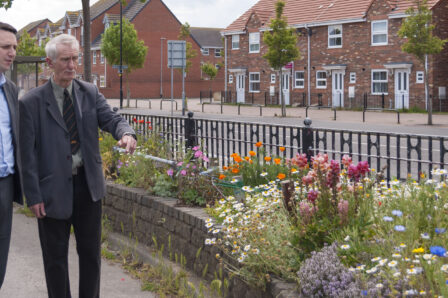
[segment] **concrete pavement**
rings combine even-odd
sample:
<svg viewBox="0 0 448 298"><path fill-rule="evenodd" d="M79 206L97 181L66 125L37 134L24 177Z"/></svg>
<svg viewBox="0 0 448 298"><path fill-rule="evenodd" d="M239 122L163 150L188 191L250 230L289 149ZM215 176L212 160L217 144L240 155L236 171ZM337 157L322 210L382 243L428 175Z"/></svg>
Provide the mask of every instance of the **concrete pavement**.
<svg viewBox="0 0 448 298"><path fill-rule="evenodd" d="M5 280L0 293L0 298L43 298L48 297L46 287L41 250L39 242L36 219L27 217L25 215L15 212L13 218L13 224L11 244L9 257ZM101 278L101 297L110 298L141 298L156 297L154 293L141 291L140 282L124 272L120 265L103 259L102 263ZM69 263L72 297L78 297L78 264L74 236L72 235L70 243L69 254Z"/></svg>
<svg viewBox="0 0 448 298"><path fill-rule="evenodd" d="M433 114L433 126L427 126L427 114L419 113L400 113L400 124L397 124L397 113L387 112L367 111L365 115L365 122L363 122L363 111L337 111L336 116L336 120L334 120L334 112L328 109L308 109L308 116L313 122L312 127L317 128L338 129L360 131L385 132L394 133L415 134L441 136L448 136L448 115ZM238 116L238 107L234 105L223 105L223 114L220 114L221 105L205 105L203 113L199 99L188 99L188 110L193 111L196 118L215 119L287 125L303 126L303 121L306 116L306 109L302 107L292 108L287 108L287 117L279 117L281 112L279 107L273 108L263 108L261 117L259 107L242 106ZM160 99L151 99L150 102L147 100L137 100L137 109L135 100L130 100L130 108L124 108L123 111L136 114L157 115L162 115L166 116L171 115L171 105L170 101L163 101L161 111L160 109ZM173 105L173 116L182 116L181 110L182 106L181 100L176 100L178 103L178 111L175 110L175 105ZM114 107L119 107L119 99L111 99L107 101ZM126 99L123 104L126 105Z"/></svg>

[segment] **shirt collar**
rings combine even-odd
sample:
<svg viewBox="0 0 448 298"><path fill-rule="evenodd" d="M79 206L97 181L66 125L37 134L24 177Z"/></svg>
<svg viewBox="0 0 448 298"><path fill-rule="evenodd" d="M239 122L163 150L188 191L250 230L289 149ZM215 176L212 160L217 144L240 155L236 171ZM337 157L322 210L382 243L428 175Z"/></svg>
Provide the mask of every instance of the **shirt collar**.
<svg viewBox="0 0 448 298"><path fill-rule="evenodd" d="M0 87L4 85L6 83L6 79L3 73L0 73Z"/></svg>
<svg viewBox="0 0 448 298"><path fill-rule="evenodd" d="M62 94L64 93L64 89L67 89L70 95L72 94L72 90L73 82L72 80L67 88L64 88L60 86L54 82L53 76L52 75L50 79L53 89L54 90L59 94L59 93Z"/></svg>

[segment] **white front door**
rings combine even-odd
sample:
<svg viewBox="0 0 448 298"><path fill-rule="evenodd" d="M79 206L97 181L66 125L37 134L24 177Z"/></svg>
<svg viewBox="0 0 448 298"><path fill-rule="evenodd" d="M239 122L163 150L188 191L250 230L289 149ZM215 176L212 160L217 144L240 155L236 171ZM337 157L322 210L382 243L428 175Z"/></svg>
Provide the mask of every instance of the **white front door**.
<svg viewBox="0 0 448 298"><path fill-rule="evenodd" d="M240 103L244 103L245 101L245 74L243 73L239 73L237 74L236 75L236 84L237 102Z"/></svg>
<svg viewBox="0 0 448 298"><path fill-rule="evenodd" d="M344 105L344 73L346 72L339 70L333 70L332 73L332 106L335 107L343 107Z"/></svg>
<svg viewBox="0 0 448 298"><path fill-rule="evenodd" d="M290 103L290 73L288 72L284 73L282 73L283 78L282 81L282 91L285 104L285 105L289 105Z"/></svg>
<svg viewBox="0 0 448 298"><path fill-rule="evenodd" d="M405 69L397 69L395 72L395 108L398 109L408 109L409 107L409 70Z"/></svg>

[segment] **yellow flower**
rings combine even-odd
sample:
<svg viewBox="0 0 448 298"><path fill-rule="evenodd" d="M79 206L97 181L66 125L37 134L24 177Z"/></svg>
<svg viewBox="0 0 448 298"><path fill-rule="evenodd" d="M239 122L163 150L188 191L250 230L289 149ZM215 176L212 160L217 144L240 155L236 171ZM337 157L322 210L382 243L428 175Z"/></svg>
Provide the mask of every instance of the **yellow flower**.
<svg viewBox="0 0 448 298"><path fill-rule="evenodd" d="M99 141L102 141L104 139L101 137L99 137Z"/></svg>
<svg viewBox="0 0 448 298"><path fill-rule="evenodd" d="M425 252L424 248L420 247L419 248L413 249L412 252L415 253L424 253Z"/></svg>

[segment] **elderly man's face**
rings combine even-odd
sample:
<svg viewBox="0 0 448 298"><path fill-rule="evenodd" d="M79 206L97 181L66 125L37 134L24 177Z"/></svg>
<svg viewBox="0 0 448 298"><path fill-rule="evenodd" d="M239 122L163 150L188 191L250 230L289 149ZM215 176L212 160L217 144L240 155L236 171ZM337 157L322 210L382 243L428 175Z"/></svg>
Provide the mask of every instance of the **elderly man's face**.
<svg viewBox="0 0 448 298"><path fill-rule="evenodd" d="M47 62L49 66L53 69L54 73L54 79L55 83L62 87L66 88L75 77L76 73L79 50L78 49L74 49L69 45L63 44L59 44L57 47L57 56L54 60L47 57Z"/></svg>
<svg viewBox="0 0 448 298"><path fill-rule="evenodd" d="M4 73L6 70L10 69L10 67L13 62L16 55L17 41L16 36L11 32L3 30L0 30L0 73Z"/></svg>

